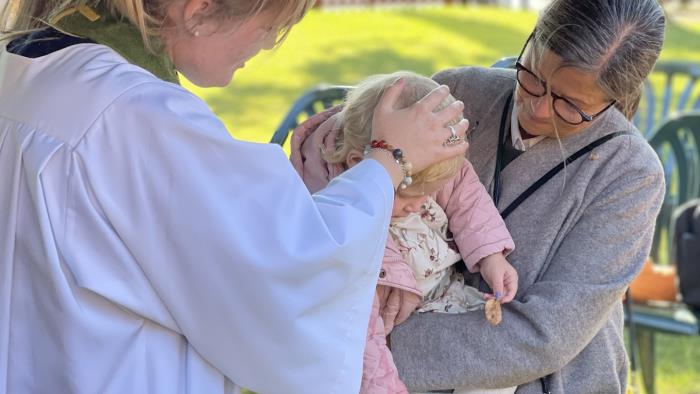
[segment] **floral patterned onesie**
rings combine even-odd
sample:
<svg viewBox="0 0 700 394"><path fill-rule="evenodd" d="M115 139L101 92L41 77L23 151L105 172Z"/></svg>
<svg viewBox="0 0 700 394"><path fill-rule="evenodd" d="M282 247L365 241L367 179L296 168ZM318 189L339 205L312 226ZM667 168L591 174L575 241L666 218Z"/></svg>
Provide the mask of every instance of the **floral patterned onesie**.
<svg viewBox="0 0 700 394"><path fill-rule="evenodd" d="M423 294L423 299L416 312L462 313L484 309L485 303L484 295L475 288L465 284L463 275L455 269L454 264L462 259L448 232L448 220L444 211L432 198L428 199L419 212L403 217L392 219L389 231L395 242L401 247L403 256L413 272L419 289ZM453 394L515 394L516 386L502 389L470 389L458 388L454 390Z"/></svg>
<svg viewBox="0 0 700 394"><path fill-rule="evenodd" d="M401 247L403 256L411 268L415 276L418 288L423 294L423 300L416 312L424 312L461 313L483 309L485 302L483 294L473 287L465 285L463 274L456 271L454 264L462 259L448 233L448 220L444 211L432 198L428 199L419 212L403 217L392 219L389 231L395 242Z"/></svg>

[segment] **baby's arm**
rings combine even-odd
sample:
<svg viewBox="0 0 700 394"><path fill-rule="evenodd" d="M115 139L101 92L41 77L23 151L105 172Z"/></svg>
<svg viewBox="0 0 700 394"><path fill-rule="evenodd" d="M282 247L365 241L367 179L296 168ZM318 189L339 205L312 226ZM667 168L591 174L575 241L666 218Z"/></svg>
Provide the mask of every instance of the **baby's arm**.
<svg viewBox="0 0 700 394"><path fill-rule="evenodd" d="M469 271L480 272L480 261L488 256L496 254L507 255L514 249L514 243L496 207L469 162L466 161L458 175L444 186L435 196L435 201L444 209L449 221L449 228L453 235L458 248Z"/></svg>
<svg viewBox="0 0 700 394"><path fill-rule="evenodd" d="M479 263L480 273L484 279L489 285L494 292L496 299L503 303L508 303L513 299L517 291L518 285L518 276L517 272L513 267L506 259L502 253L496 253L483 258Z"/></svg>

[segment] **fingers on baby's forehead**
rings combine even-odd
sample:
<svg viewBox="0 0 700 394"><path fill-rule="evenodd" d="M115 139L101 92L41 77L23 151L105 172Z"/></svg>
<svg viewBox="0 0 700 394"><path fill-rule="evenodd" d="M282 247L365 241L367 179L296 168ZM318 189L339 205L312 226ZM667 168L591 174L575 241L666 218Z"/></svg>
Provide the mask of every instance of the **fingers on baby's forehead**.
<svg viewBox="0 0 700 394"><path fill-rule="evenodd" d="M388 110L394 107L394 105L397 101L402 92L405 81L403 78L399 78L385 90L382 94L378 108L381 108L385 110Z"/></svg>
<svg viewBox="0 0 700 394"><path fill-rule="evenodd" d="M438 120L446 125L453 124L457 121L457 125L459 120L463 118L463 112L464 106L462 102L456 101L437 113Z"/></svg>
<svg viewBox="0 0 700 394"><path fill-rule="evenodd" d="M449 87L445 85L441 85L433 90L418 102L424 105L431 110L434 110L449 94Z"/></svg>

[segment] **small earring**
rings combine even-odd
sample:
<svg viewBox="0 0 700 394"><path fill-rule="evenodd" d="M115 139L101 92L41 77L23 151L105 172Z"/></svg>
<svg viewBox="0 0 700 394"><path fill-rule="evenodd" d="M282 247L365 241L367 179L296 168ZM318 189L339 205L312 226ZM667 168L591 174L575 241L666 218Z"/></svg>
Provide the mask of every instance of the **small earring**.
<svg viewBox="0 0 700 394"><path fill-rule="evenodd" d="M200 31L196 30L193 32L193 36L197 37L199 36L199 32Z"/></svg>

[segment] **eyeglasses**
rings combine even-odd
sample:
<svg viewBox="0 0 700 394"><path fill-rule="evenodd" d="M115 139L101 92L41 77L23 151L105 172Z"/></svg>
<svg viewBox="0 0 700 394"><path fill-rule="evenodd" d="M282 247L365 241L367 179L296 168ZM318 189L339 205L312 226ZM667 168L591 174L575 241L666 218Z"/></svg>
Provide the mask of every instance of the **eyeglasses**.
<svg viewBox="0 0 700 394"><path fill-rule="evenodd" d="M557 116L570 125L578 125L586 122L590 122L602 114L616 103L615 99L603 109L597 113L592 115L587 114L574 104L567 99L553 92L549 92L552 98L552 107ZM547 93L547 84L530 70L520 62L521 57L534 34L534 31L526 42L516 62L516 78L519 85L525 92L534 97L544 97Z"/></svg>

